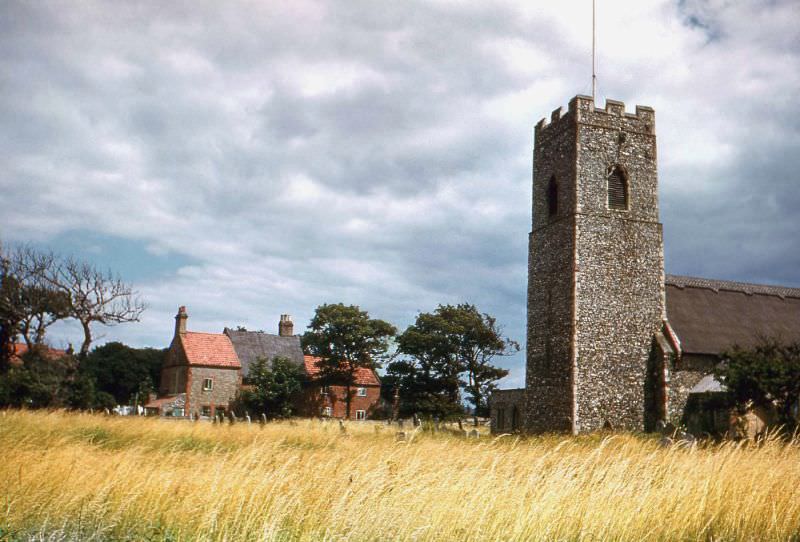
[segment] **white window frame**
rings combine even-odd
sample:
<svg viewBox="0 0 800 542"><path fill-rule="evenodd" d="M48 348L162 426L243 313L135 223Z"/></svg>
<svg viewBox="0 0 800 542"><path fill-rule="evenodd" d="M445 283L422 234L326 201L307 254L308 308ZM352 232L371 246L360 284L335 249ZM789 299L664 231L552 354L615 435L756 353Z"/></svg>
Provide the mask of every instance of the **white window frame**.
<svg viewBox="0 0 800 542"><path fill-rule="evenodd" d="M366 420L366 410L356 410L356 420L363 421L361 420Z"/></svg>
<svg viewBox="0 0 800 542"><path fill-rule="evenodd" d="M329 395L330 393L330 386L328 385L324 385L321 387L320 394L323 395Z"/></svg>
<svg viewBox="0 0 800 542"><path fill-rule="evenodd" d="M367 395L367 391L366 387L358 387L357 390L357 396L364 397L368 396Z"/></svg>
<svg viewBox="0 0 800 542"><path fill-rule="evenodd" d="M204 378L203 383L203 391L212 391L213 389L213 379L211 378Z"/></svg>
<svg viewBox="0 0 800 542"><path fill-rule="evenodd" d="M327 417L332 417L332 408L329 406L325 406L327 407L323 407L322 412L322 416Z"/></svg>

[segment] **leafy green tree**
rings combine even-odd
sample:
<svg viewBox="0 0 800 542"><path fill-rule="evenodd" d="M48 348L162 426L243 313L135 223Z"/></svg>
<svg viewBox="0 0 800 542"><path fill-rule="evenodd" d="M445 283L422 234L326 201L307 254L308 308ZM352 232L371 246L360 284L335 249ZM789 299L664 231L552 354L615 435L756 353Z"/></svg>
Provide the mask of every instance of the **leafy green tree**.
<svg viewBox="0 0 800 542"><path fill-rule="evenodd" d="M33 349L21 355L22 362L20 366L11 367L0 381L0 395L5 405L17 407L36 408L55 408L69 406L69 388L77 372L77 361L72 355L55 356L48 352L47 348L37 344Z"/></svg>
<svg viewBox="0 0 800 542"><path fill-rule="evenodd" d="M370 318L367 312L354 305L347 306L340 304L325 304L317 307L315 315L308 326L308 330L302 337L303 346L306 352L320 358L320 380L324 382L345 386L346 417L350 419L352 398L352 389L356 381L356 375L360 368L376 369L390 347L391 339L396 335L396 327L382 320Z"/></svg>
<svg viewBox="0 0 800 542"><path fill-rule="evenodd" d="M416 320L398 339L398 351L409 358L392 364L389 372L401 378L401 395L404 390L408 398L401 396L403 401L412 401L415 408L423 412L441 410L448 404L447 410L455 411L461 404L460 389L465 390L468 401L475 406L475 416L488 414L488 397L496 386L497 381L508 374L507 370L491 365L495 358L512 354L519 351L519 344L504 336L494 317L480 312L471 304L454 305L439 305L433 313L421 313Z"/></svg>
<svg viewBox="0 0 800 542"><path fill-rule="evenodd" d="M793 430L798 425L797 414L792 411L800 406L800 341L787 344L773 338L763 338L754 348L747 349L736 346L723 354L724 361L715 370L715 376L724 384L733 403L743 408L749 404L774 408L778 414L780 423L789 430Z"/></svg>
<svg viewBox="0 0 800 542"><path fill-rule="evenodd" d="M287 358L281 357L274 357L271 362L264 358L259 358L251 364L247 381L248 389L243 390L240 395L239 402L245 410L254 414L264 413L268 418L279 418L291 416L294 412L294 401L301 389L304 376L302 368Z"/></svg>
<svg viewBox="0 0 800 542"><path fill-rule="evenodd" d="M104 392L112 396L117 404L141 403L145 400L148 392L156 388L160 380L160 373L166 350L150 348L134 348L118 342L110 342L93 349L85 359L81 360L81 372L94 380L96 392Z"/></svg>

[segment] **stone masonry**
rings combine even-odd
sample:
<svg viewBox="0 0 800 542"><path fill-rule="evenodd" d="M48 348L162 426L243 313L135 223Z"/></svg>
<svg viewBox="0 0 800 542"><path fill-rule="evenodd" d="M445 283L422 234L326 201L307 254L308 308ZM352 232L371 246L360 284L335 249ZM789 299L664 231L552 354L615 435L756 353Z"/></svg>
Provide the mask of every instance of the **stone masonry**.
<svg viewBox="0 0 800 542"><path fill-rule="evenodd" d="M596 109L591 97L577 96L570 101L567 113L555 110L549 123L540 120L535 131L533 187L533 225L529 243L528 324L525 425L530 432L555 431L585 432L607 427L640 430L644 427L645 396L644 391L652 338L665 320L662 228L658 216L655 125L653 109L637 106L635 114L625 113L624 103L608 100L605 109ZM625 206L609 204L609 184L613 174L625 180Z"/></svg>

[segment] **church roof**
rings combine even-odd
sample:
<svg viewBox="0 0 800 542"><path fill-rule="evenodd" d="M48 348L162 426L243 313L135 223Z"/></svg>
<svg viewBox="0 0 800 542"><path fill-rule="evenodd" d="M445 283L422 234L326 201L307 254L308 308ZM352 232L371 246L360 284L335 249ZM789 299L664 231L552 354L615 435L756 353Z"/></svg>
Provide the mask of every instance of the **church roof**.
<svg viewBox="0 0 800 542"><path fill-rule="evenodd" d="M800 341L800 288L792 288L672 275L667 275L665 282L667 317L679 341L682 353L703 354L719 354L736 344L742 347L753 347L761 337L774 337L784 341Z"/></svg>
<svg viewBox="0 0 800 542"><path fill-rule="evenodd" d="M284 357L302 367L304 363L304 359L299 336L280 336L258 331L241 331L225 328L224 333L230 340L237 354L242 366L242 375L248 376L250 365L259 358L264 358L271 361L275 357Z"/></svg>

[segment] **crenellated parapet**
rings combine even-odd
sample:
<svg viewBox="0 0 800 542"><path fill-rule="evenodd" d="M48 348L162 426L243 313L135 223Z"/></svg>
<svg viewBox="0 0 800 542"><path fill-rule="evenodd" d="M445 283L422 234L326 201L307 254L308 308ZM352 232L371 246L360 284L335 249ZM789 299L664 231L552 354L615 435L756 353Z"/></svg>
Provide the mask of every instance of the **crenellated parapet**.
<svg viewBox="0 0 800 542"><path fill-rule="evenodd" d="M537 133L549 131L553 126L557 126L564 122L575 122L628 132L650 135L655 135L655 113L652 107L637 105L634 113L626 112L624 102L608 99L606 101L605 108L596 108L592 96L578 95L571 99L566 110L562 106L552 112L549 119L543 118L537 123L535 129Z"/></svg>

